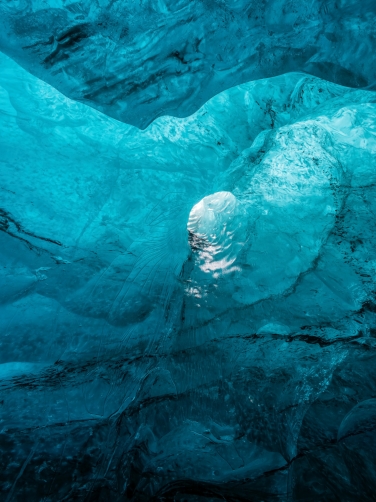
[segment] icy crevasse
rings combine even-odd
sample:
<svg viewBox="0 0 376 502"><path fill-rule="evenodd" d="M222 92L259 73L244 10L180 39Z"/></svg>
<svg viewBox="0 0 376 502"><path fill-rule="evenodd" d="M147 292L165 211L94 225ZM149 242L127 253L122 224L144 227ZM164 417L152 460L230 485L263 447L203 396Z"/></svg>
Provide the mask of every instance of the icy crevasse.
<svg viewBox="0 0 376 502"><path fill-rule="evenodd" d="M227 496L237 500L359 500L371 500L375 484L373 451L375 415L375 261L376 93L353 90L297 73L244 84L217 95L186 120L162 116L142 132L69 99L1 55L0 96L1 147L0 152L1 357L0 372L1 489L6 500L184 500L220 500Z"/></svg>

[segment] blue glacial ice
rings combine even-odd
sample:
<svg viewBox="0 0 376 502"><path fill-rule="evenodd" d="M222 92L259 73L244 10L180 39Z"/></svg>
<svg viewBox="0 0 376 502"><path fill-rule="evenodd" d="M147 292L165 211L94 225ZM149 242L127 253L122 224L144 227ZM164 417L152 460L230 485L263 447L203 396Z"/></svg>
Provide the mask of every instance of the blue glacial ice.
<svg viewBox="0 0 376 502"><path fill-rule="evenodd" d="M166 114L183 117L193 113L210 98L224 90L251 80L275 76L294 71L303 71L336 83L352 87L376 87L375 19L376 13L376 0L99 0L5 0L0 3L0 50L13 58L31 72L67 95L126 123L146 127L155 118Z"/></svg>
<svg viewBox="0 0 376 502"><path fill-rule="evenodd" d="M344 501L373 500L376 487L376 359L376 92L345 87L299 72L244 83L217 94L186 119L163 115L141 130L70 98L31 74L5 55L0 56L0 327L0 445L1 499L8 501L273 501Z"/></svg>

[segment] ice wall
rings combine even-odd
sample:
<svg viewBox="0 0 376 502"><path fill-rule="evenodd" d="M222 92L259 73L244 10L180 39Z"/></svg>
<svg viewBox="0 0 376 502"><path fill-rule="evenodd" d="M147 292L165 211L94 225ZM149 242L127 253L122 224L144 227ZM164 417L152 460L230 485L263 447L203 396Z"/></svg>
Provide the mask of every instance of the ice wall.
<svg viewBox="0 0 376 502"><path fill-rule="evenodd" d="M298 73L247 83L220 93L187 119L160 117L144 131L117 121L67 97L31 75L6 56L1 56L0 91L0 348L0 474L3 501L220 500L360 500L373 500L376 484L374 451L376 414L375 344L376 212L376 93L353 90Z"/></svg>
<svg viewBox="0 0 376 502"><path fill-rule="evenodd" d="M376 80L375 22L376 4L374 0L129 0L85 0L78 2L67 0L18 0L0 2L0 50L11 56L33 74L48 82L68 96L91 106L117 119L144 128L159 116L168 114L180 117L190 115L218 92L248 81L282 74L293 71L303 71L340 84L352 87L374 87Z"/></svg>

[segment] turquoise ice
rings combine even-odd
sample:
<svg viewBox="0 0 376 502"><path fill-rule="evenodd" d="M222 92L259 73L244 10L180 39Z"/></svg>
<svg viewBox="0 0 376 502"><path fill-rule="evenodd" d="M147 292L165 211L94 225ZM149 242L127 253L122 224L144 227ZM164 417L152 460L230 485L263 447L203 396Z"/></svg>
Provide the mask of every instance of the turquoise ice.
<svg viewBox="0 0 376 502"><path fill-rule="evenodd" d="M3 500L136 500L231 500L355 500L364 485L359 477L367 465L364 500L371 500L376 481L373 454L366 446L373 443L375 381L376 179L376 92L352 89L297 72L242 84L217 94L187 118L160 116L143 131L67 97L2 54L0 61L0 281L0 421Z"/></svg>

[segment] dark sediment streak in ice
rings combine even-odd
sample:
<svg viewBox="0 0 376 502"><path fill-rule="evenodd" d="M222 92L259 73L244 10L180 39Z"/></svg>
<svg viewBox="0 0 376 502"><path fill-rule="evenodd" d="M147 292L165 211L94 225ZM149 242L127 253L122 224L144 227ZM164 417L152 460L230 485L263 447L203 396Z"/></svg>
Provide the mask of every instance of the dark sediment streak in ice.
<svg viewBox="0 0 376 502"><path fill-rule="evenodd" d="M0 50L11 56L33 74L51 84L66 95L89 105L121 121L144 128L156 117L168 114L180 117L190 115L212 96L230 87L248 81L296 71L303 71L336 83L356 88L374 86L376 79L375 27L376 3L372 0L265 0L148 0L123 2L110 0L73 2L24 0L20 2L2 2L0 6Z"/></svg>

